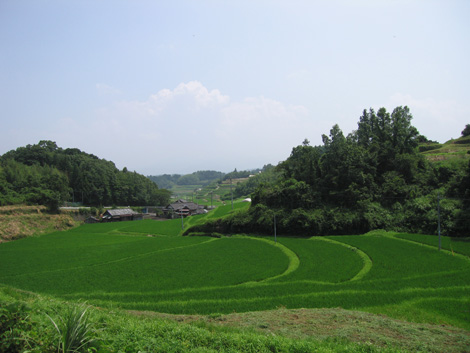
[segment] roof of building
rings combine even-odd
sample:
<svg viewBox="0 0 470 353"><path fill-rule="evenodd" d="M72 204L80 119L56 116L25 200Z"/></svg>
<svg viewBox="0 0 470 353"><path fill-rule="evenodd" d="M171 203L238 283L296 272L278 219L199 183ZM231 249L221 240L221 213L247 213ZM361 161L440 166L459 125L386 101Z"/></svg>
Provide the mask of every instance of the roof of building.
<svg viewBox="0 0 470 353"><path fill-rule="evenodd" d="M112 216L119 216L130 215L134 215L138 214L138 213L129 208L126 208L122 209L115 209L107 210L106 213L108 213Z"/></svg>
<svg viewBox="0 0 470 353"><path fill-rule="evenodd" d="M197 204L193 202L188 202L184 200L179 200L171 204L166 207L167 210L173 209L174 210L180 210L185 208L191 210L201 209L205 207L202 205Z"/></svg>

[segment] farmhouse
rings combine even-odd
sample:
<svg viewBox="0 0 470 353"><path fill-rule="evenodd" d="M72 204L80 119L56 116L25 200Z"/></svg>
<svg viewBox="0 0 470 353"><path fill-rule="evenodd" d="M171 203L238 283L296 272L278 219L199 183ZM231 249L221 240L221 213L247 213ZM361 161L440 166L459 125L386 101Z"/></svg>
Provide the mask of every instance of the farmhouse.
<svg viewBox="0 0 470 353"><path fill-rule="evenodd" d="M199 205L193 202L189 202L182 199L180 199L175 202L169 205L163 209L163 212L167 217L172 218L176 216L188 216L192 215L201 214L205 212L204 205Z"/></svg>
<svg viewBox="0 0 470 353"><path fill-rule="evenodd" d="M143 217L141 213L138 213L129 208L124 208L126 209L111 209L106 211L103 215L103 221L120 221L137 220L141 220Z"/></svg>

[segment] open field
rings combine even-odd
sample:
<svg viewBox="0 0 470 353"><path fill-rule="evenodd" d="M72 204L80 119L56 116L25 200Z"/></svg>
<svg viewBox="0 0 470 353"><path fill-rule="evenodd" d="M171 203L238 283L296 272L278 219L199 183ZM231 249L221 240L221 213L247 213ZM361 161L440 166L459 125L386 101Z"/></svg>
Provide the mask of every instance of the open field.
<svg viewBox="0 0 470 353"><path fill-rule="evenodd" d="M71 230L0 244L0 283L34 292L44 293L72 300L83 299L100 306L139 310L148 310L177 314L206 314L271 310L279 307L292 308L342 308L381 313L397 318L411 321L453 325L470 330L470 243L466 241L450 241L447 237L443 242L443 251L437 251L437 237L377 232L362 236L346 236L307 238L278 238L277 244L272 239L243 236L226 237L221 239L204 237L179 237L181 220L162 222L146 220L142 221L85 225Z"/></svg>
<svg viewBox="0 0 470 353"><path fill-rule="evenodd" d="M220 335L234 329L249 341L264 342L262 337L277 335L287 338L285 351L292 351L296 341L302 351L312 345L312 339L322 341L335 340L333 346L319 344L325 352L337 350L339 342L365 343L377 347L407 350L463 352L470 350L470 239L441 237L442 251L438 251L438 238L433 236L375 231L362 236L300 237L277 237L277 243L274 238L243 235L218 238L192 236L182 238L182 229L207 219L221 217L233 211L229 204L203 215L165 221L148 220L84 225L71 229L0 244L0 298L11 295L32 301L37 305L50 305L51 299L36 299L43 296L69 302L85 301L104 310L126 310L137 316L118 316L109 326L115 325L116 335L126 341L121 335L132 335L125 330L143 329L138 334L144 342L145 330L152 330L145 321L161 327L176 327L167 320L190 324L179 329L186 334L196 329L209 342L212 334ZM20 294L11 287L36 293L38 297ZM248 203L234 203L234 209L248 207ZM348 347L353 352L364 350L360 347ZM181 341L168 337L162 340ZM243 332L251 332L246 338Z"/></svg>

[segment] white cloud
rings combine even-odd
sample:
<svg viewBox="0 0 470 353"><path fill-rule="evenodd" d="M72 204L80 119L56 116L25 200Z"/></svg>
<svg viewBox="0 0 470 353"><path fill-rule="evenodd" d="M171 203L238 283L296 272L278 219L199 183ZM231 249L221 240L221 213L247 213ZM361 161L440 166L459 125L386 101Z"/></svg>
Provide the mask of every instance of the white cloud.
<svg viewBox="0 0 470 353"><path fill-rule="evenodd" d="M92 124L78 128L75 123L73 135L68 136L68 146L73 140L83 150L115 162L119 168L125 167L146 174L179 173L205 169L229 171L235 168L240 169L261 167L268 163L276 164L287 157L294 146L298 145L308 136L322 134L315 127L315 123L309 118L307 109L302 106L292 106L264 97L249 97L239 101L233 101L217 89L209 90L199 82L180 83L175 89L163 89L152 95L146 101L121 101L96 111ZM87 148L82 148L85 139Z"/></svg>

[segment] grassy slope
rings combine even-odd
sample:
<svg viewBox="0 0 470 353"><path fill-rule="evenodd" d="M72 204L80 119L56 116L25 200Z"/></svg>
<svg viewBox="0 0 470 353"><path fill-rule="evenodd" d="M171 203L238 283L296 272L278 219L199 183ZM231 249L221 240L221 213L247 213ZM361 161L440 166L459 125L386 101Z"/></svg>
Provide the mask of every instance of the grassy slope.
<svg viewBox="0 0 470 353"><path fill-rule="evenodd" d="M53 231L66 230L79 225L70 215L64 214L47 214L45 206L28 206L14 205L12 206L4 206L0 207L0 242L8 241L31 236L49 233Z"/></svg>
<svg viewBox="0 0 470 353"><path fill-rule="evenodd" d="M227 327L253 331L269 335L278 335L295 339L310 339L340 342L352 342L370 345L374 347L392 347L407 351L454 352L466 352L470 344L470 335L468 331L450 326L414 323L393 319L383 315L375 315L370 313L336 308L314 309L292 309L280 308L278 309L258 312L236 313L224 315L168 315L151 312L130 312L136 315L150 317L161 317L184 323L194 323L201 327Z"/></svg>
<svg viewBox="0 0 470 353"><path fill-rule="evenodd" d="M421 153L430 161L440 163L453 163L468 162L470 159L470 154L468 153L470 150L470 136L465 137L461 137L457 139L452 139L441 145L437 145L438 148L428 151Z"/></svg>
<svg viewBox="0 0 470 353"><path fill-rule="evenodd" d="M263 332L249 325L243 326L222 327L203 320L187 323L182 322L184 318L171 318L123 312L117 309L107 309L90 307L88 311L90 313L89 322L94 328L95 349L99 352L261 352L320 352L324 353L343 352L398 352L413 349L413 345L400 345L386 339L376 346L370 338L363 343L351 342L349 337L339 335L332 339L330 335L305 335L298 337L275 331ZM51 297L16 290L0 286L0 303L6 307L10 303L21 303L26 305L27 322L19 333L21 342L25 342L25 349L31 352L50 352L57 351L57 337L48 315L58 322L71 307L77 306L76 303L63 302ZM465 338L459 330L454 330L445 337L451 337L457 342L447 347L453 351L458 351L466 341L460 341ZM445 331L439 328L431 328L434 335ZM245 322L251 322L246 317Z"/></svg>

